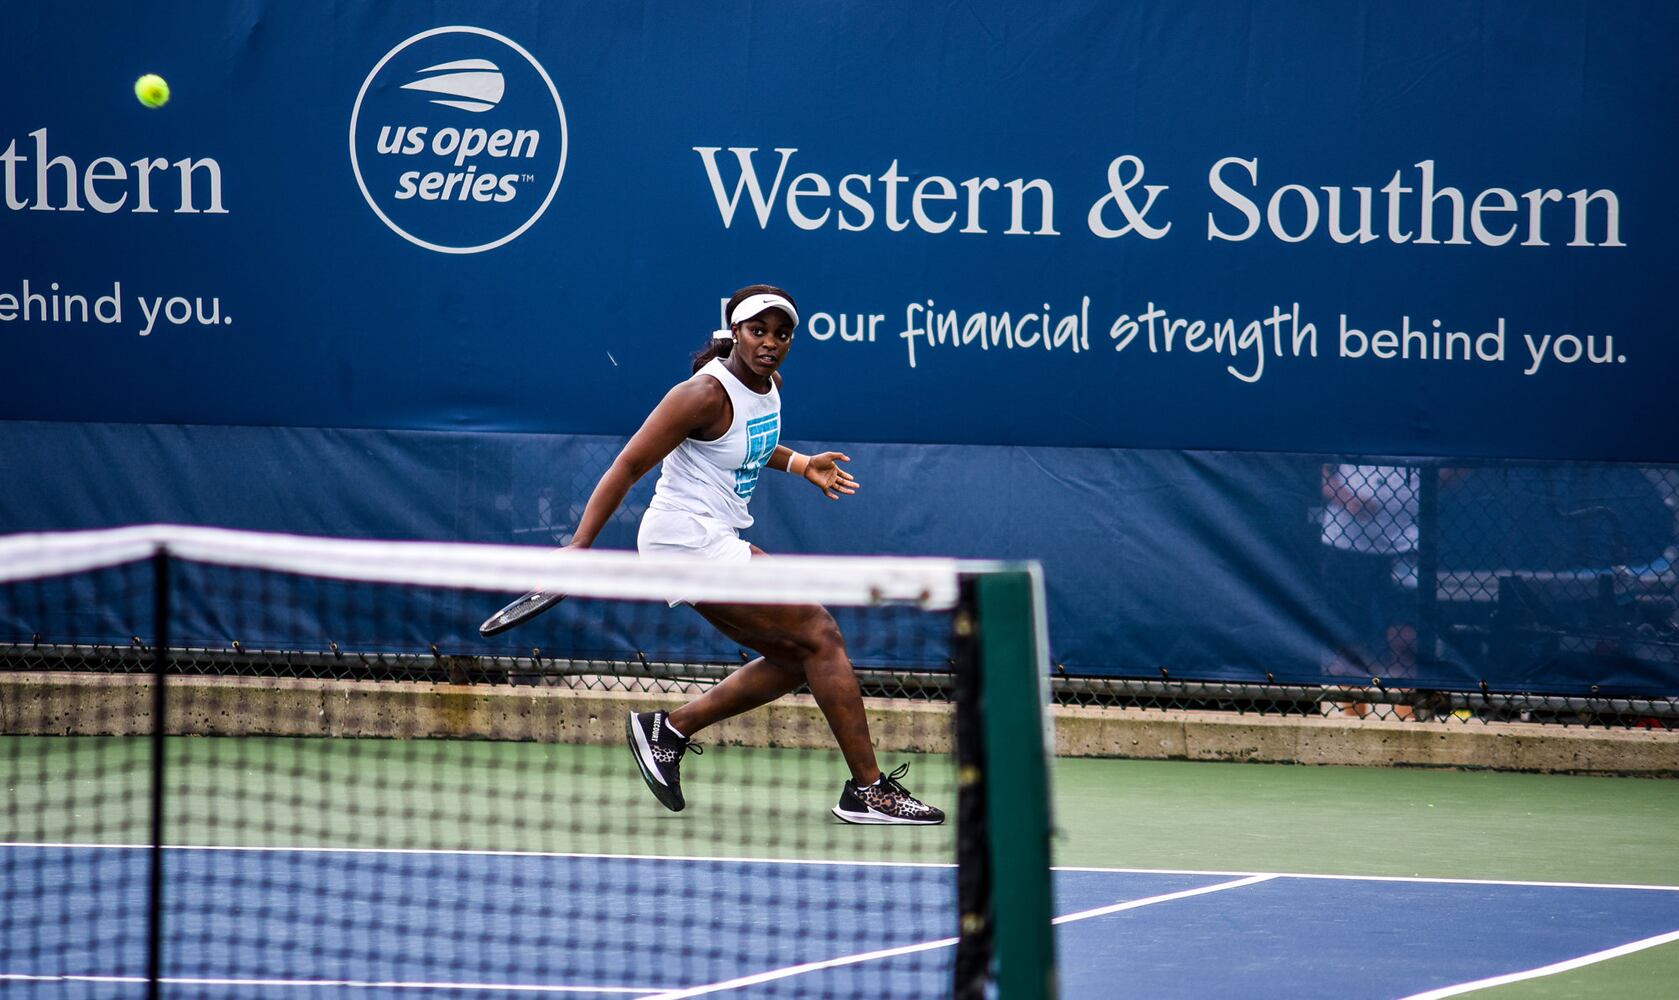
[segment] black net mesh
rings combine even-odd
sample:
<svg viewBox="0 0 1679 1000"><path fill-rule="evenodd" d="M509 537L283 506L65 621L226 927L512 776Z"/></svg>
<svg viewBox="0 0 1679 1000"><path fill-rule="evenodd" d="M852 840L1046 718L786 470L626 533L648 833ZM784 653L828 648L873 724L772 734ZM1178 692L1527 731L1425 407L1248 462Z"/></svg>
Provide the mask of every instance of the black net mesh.
<svg viewBox="0 0 1679 1000"><path fill-rule="evenodd" d="M166 656L157 648L154 562L0 584L0 617L7 639L0 774L9 802L0 826L0 983L18 997L142 997L156 979L168 998L334 995L354 987L356 997L653 996L932 997L952 994L959 928L953 712L947 700L895 703L867 698L859 716L845 694L852 650L866 695L879 693L873 675L950 677L952 611L881 600L856 609L706 600L699 607L573 596L551 612L493 640L475 640L476 624L510 595L457 588L365 583L172 559L164 567ZM670 732L675 717L713 718L686 746ZM860 791L846 781L877 760L887 783ZM917 804L950 812L950 823L873 825L936 818ZM867 732L842 754L835 731ZM155 729L160 678L165 728Z"/></svg>

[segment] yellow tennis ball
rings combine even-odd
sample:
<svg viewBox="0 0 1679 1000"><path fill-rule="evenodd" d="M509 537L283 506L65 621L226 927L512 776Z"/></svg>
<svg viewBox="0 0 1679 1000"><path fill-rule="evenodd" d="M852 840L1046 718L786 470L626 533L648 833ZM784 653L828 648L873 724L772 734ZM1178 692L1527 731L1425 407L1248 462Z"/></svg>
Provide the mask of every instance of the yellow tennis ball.
<svg viewBox="0 0 1679 1000"><path fill-rule="evenodd" d="M160 108L169 101L170 90L166 81L158 75L148 73L138 78L134 86L135 94L140 103L149 108Z"/></svg>

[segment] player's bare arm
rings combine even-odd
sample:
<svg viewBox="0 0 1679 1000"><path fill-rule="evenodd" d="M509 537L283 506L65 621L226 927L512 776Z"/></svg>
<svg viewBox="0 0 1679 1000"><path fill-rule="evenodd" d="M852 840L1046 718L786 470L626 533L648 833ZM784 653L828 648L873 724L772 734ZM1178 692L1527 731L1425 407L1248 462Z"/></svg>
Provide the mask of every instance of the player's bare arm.
<svg viewBox="0 0 1679 1000"><path fill-rule="evenodd" d="M840 452L825 452L807 456L796 452L784 445L778 445L767 463L768 467L800 476L820 489L831 499L839 499L840 495L850 495L855 493L860 483L838 463L851 461L850 457Z"/></svg>
<svg viewBox="0 0 1679 1000"><path fill-rule="evenodd" d="M714 438L727 430L732 415L727 393L713 378L702 378L684 382L672 388L650 414L621 451L592 492L571 543L573 547L590 547L607 521L618 508L631 487L688 437Z"/></svg>

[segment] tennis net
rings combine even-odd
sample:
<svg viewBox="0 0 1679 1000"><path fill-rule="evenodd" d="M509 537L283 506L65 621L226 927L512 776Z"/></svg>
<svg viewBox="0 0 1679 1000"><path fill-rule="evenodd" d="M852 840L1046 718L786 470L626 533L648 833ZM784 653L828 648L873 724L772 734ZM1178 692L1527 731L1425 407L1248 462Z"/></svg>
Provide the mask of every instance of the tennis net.
<svg viewBox="0 0 1679 1000"><path fill-rule="evenodd" d="M156 526L0 539L0 778L11 800L0 827L0 984L21 997L252 997L777 996L824 997L1048 996L1054 988L1048 897L1042 598L1035 568L938 560L779 557L737 566L638 559L634 554L320 539ZM863 701L874 761L855 737L842 754L833 732L856 733L856 715L833 661L838 642L858 670L948 676L949 701ZM510 597L536 587L570 596L517 628L485 639L477 625ZM894 790L949 814L937 825L858 825L840 819L925 819ZM706 720L682 755L668 733L675 718ZM889 783L863 793L845 783L877 762Z"/></svg>

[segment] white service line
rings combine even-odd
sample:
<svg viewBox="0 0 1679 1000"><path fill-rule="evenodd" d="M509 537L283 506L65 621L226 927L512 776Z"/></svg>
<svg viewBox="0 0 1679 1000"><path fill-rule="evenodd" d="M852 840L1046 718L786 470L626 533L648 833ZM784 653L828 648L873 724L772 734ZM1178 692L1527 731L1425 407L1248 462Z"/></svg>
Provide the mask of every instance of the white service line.
<svg viewBox="0 0 1679 1000"><path fill-rule="evenodd" d="M954 869L955 863L754 857L661 855L471 849L386 848L302 846L163 845L166 851L228 851L471 856L635 860L676 862ZM1679 885L1526 880L1505 880L1447 877L1399 876L1276 872L1262 873L1222 870L1143 868L1087 866L1053 866L1051 871L1108 874L1155 874L1221 877L1243 877L1262 874L1266 877L1339 881L1557 888L1579 888L1679 892ZM56 848L130 850L151 850L150 844L71 842L0 842L0 848Z"/></svg>
<svg viewBox="0 0 1679 1000"><path fill-rule="evenodd" d="M1057 925L1125 911L1162 902L1167 902L1261 883L1280 877L1273 874L1259 874L1227 882L1144 898L1078 912L1054 918L1051 923Z"/></svg>
<svg viewBox="0 0 1679 1000"><path fill-rule="evenodd" d="M244 979L177 977L161 977L159 983L174 985L215 986L268 986L275 987L401 989L525 992L555 994L579 993L590 994L625 994L645 996L657 990L651 987L597 986L559 986L531 984L328 980ZM134 976L60 975L37 975L14 973L0 973L0 981L47 982L74 982L120 984L143 984L149 981L146 977Z"/></svg>
<svg viewBox="0 0 1679 1000"><path fill-rule="evenodd" d="M811 972L869 961L933 950L954 945L958 939L952 937L942 939L797 965L700 986L657 994L643 1000L680 1000L787 978Z"/></svg>
<svg viewBox="0 0 1679 1000"><path fill-rule="evenodd" d="M1679 892L1679 885L1526 880L1505 880L1453 877L1368 875L1276 872L1267 874L1282 878L1339 881L1378 882L1515 887L1613 889ZM1155 874L1209 876L1238 876L1256 873L1216 870L1103 867L1089 866L1054 866L1052 871L1106 874Z"/></svg>
<svg viewBox="0 0 1679 1000"><path fill-rule="evenodd" d="M1679 930L1631 942L1612 948L1537 968L1440 988L1406 997L1401 1000L1437 1000L1511 983L1553 975L1679 940Z"/></svg>
<svg viewBox="0 0 1679 1000"><path fill-rule="evenodd" d="M813 972L952 946L959 939L950 937L933 941L845 956L773 970L715 983L654 995L643 1000L678 1000L751 986ZM1220 884L1134 900L1057 917L1052 922L1057 925L1151 905L1263 882L1276 877L1272 875L1256 875Z"/></svg>

